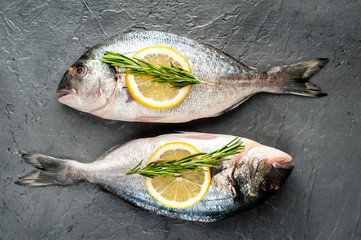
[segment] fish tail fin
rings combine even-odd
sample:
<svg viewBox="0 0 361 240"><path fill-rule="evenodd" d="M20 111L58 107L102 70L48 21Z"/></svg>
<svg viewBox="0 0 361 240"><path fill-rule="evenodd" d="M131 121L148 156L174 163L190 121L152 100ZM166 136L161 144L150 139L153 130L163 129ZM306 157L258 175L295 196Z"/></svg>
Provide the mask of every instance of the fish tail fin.
<svg viewBox="0 0 361 240"><path fill-rule="evenodd" d="M270 75L275 75L279 80L279 85L282 86L279 93L292 94L305 96L312 97L320 97L325 96L328 94L323 92L320 87L310 82L309 79L328 63L328 59L324 58L320 58L312 60L301 62L285 66L281 66L273 68L267 73Z"/></svg>
<svg viewBox="0 0 361 240"><path fill-rule="evenodd" d="M37 153L32 153L28 154L23 154L22 156L24 160L32 165L39 170L35 170L24 176L19 178L15 183L21 185L37 186L58 185L68 185L73 184L81 180L80 176L74 164L76 161L61 159Z"/></svg>

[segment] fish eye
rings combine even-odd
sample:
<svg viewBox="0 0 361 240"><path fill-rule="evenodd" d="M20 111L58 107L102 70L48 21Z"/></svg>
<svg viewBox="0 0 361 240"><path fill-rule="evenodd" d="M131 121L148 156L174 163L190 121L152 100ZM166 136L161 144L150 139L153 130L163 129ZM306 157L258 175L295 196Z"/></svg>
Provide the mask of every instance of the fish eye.
<svg viewBox="0 0 361 240"><path fill-rule="evenodd" d="M72 69L71 73L76 76L81 77L85 76L87 72L88 71L86 66L84 64L80 64L78 65Z"/></svg>
<svg viewBox="0 0 361 240"><path fill-rule="evenodd" d="M275 183L268 181L267 182L266 180L261 183L261 188L263 191L278 190L281 188Z"/></svg>

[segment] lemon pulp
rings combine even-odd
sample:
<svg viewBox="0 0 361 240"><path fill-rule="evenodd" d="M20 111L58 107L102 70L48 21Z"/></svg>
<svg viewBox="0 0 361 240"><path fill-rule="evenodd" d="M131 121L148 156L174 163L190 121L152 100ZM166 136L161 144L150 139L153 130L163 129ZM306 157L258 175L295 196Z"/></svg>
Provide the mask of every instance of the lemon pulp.
<svg viewBox="0 0 361 240"><path fill-rule="evenodd" d="M150 76L127 74L126 75L126 84L133 98L145 106L155 109L161 109L173 107L179 104L186 96L190 90L191 86L184 87L180 89L173 89L171 84L165 83L160 83L152 82L153 78ZM152 47L144 48L136 53L133 57L143 60L156 66L163 65L169 66L172 64L177 67L180 67L189 71L191 70L189 64L183 56L173 49L165 46L154 46Z"/></svg>
<svg viewBox="0 0 361 240"><path fill-rule="evenodd" d="M151 195L164 205L174 208L187 208L199 202L205 195L209 187L211 180L210 171L208 167L203 167L203 171L187 171L176 177L168 177L158 176L151 178L145 178L146 186ZM168 160L175 159L179 159L199 152L196 148L189 144L180 142L175 142L166 144L159 148L150 158L147 164L154 161Z"/></svg>

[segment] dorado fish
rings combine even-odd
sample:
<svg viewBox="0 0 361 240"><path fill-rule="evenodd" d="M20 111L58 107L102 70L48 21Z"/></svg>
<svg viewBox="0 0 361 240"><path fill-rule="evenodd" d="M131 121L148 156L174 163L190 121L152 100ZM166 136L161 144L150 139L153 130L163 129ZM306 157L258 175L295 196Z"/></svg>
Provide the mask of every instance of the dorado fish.
<svg viewBox="0 0 361 240"><path fill-rule="evenodd" d="M168 123L185 122L197 119L217 116L236 107L253 95L259 92L265 92L285 94L293 94L311 97L318 97L326 95L319 87L309 82L309 78L327 63L327 59L317 59L284 66L275 67L266 72L247 66L230 56L208 45L183 37L173 34L154 31L141 31L137 30L114 36L98 44L90 49L77 60L64 75L58 87L57 93L63 96L58 99L62 103L78 110L92 114L102 118L115 120L149 122L164 122ZM120 74L118 70L108 64L101 62L103 56L106 51L118 53L131 57L139 51L150 46L164 46L174 49L183 56L188 62L192 72L197 78L210 84L200 84L193 86L184 100L174 107L163 109L153 109L145 106L134 100L126 86L124 74Z"/></svg>
<svg viewBox="0 0 361 240"><path fill-rule="evenodd" d="M294 166L290 162L292 158L287 154L274 148L262 145L254 141L245 138L241 138L245 147L241 152L230 157L232 159L217 164L218 168L212 168L211 175L211 183L204 197L193 206L183 209L178 209L165 206L152 197L147 190L144 177L136 174L119 178L117 177L136 166L141 159L149 159L156 149L171 142L181 142L189 144L197 148L202 152L211 152L223 146L235 136L200 133L189 133L167 134L152 138L137 139L121 146L112 149L92 163L83 163L72 160L56 158L36 153L24 154L23 158L38 169L19 179L16 184L35 186L58 185L69 185L84 181L94 184L139 207L158 214L191 221L212 222L220 220L226 217L253 207L263 202L280 188L292 171ZM143 168L146 163L142 163Z"/></svg>

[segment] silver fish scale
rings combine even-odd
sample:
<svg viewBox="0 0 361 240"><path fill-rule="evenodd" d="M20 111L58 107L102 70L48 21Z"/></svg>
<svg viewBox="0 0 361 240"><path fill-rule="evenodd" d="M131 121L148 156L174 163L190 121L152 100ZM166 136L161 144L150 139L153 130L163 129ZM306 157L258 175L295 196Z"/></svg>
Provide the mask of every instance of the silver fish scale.
<svg viewBox="0 0 361 240"><path fill-rule="evenodd" d="M221 147L233 139L233 136L221 135L213 135L212 139L208 139L208 135L197 134L193 133L187 134L179 134L163 135L156 138L139 139L131 142L123 146L113 149L104 155L98 160L89 164L82 164L79 168L83 178L88 181L97 185L140 207L163 215L195 221L216 221L237 210L242 207L242 203L235 200L235 196L223 186L227 182L226 175L216 174L221 177L212 176L212 181L207 193L201 201L191 207L184 209L176 209L165 206L160 203L149 194L146 188L144 177L137 174L119 178L117 176L133 168L140 160L144 160L141 166L144 167L146 162L156 149L165 144L171 142L186 142L196 147L199 151L206 152L210 152ZM237 156L233 156L232 160L227 161L226 165L233 165ZM251 140L242 139L246 143Z"/></svg>
<svg viewBox="0 0 361 240"><path fill-rule="evenodd" d="M194 85L186 98L178 105L168 109L157 110L146 107L135 101L127 102L128 96L126 93L124 75L117 87L117 99L113 101L103 108L91 113L101 117L120 120L141 121L145 121L172 122L184 122L199 118L215 116L241 102L258 91L257 86L257 81L263 73L247 66L243 64L231 57L214 48L190 39L167 33L148 31L134 31L113 37L97 45L90 50L94 59L101 60L105 51L119 52L131 57L137 52L142 49L151 46L166 46L174 49L184 56L190 64L192 71L197 77L203 81L215 84L217 86L210 86L203 84Z"/></svg>
<svg viewBox="0 0 361 240"><path fill-rule="evenodd" d="M193 206L183 209L175 209L163 205L151 196L146 187L144 177L137 174L117 178L134 167L142 160L141 168L145 166L148 159L158 148L168 143L177 142L184 142L192 145L202 152L211 152L222 147L236 137L228 135L186 132L188 133L168 134L152 138L139 139L122 146L113 148L93 163L82 163L74 160L57 158L38 153L27 153L22 156L26 161L38 169L18 179L17 184L33 186L45 186L55 184L68 185L83 181L87 181L111 192L135 205L150 211L166 216L194 221L210 222L219 220L232 214L252 208L265 200L281 187L293 169L293 165L289 163L293 157L277 149L263 145L251 140L242 138L244 149L238 154L233 155L230 160L220 162L217 169L212 168L211 175L211 183L207 192L203 198Z"/></svg>

